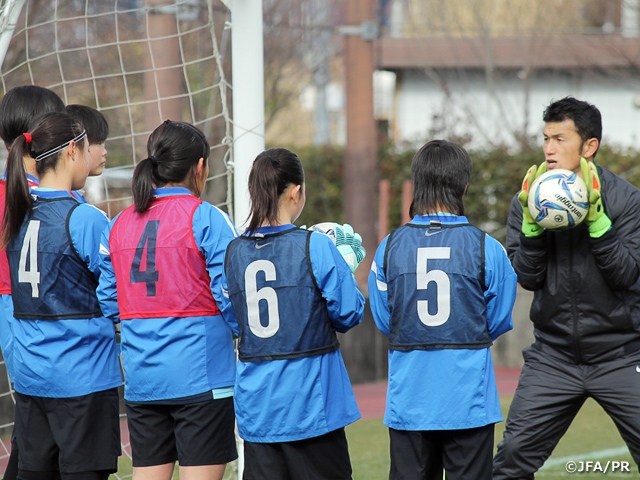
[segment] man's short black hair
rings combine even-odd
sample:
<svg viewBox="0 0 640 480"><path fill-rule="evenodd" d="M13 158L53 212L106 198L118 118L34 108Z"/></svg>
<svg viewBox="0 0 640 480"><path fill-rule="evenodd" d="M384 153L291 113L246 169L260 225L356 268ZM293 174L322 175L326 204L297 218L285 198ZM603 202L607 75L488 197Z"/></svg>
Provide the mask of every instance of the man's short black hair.
<svg viewBox="0 0 640 480"><path fill-rule="evenodd" d="M602 124L600 111L593 105L569 96L559 100L552 102L545 110L543 114L543 119L544 123L559 122L569 119L574 122L576 129L583 142L595 137L600 144L602 133Z"/></svg>

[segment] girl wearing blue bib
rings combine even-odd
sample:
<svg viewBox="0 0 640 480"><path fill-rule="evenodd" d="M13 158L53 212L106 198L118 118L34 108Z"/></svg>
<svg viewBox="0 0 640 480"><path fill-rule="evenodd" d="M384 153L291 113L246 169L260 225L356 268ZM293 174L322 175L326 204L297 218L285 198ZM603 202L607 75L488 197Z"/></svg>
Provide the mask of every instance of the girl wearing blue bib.
<svg viewBox="0 0 640 480"><path fill-rule="evenodd" d="M472 160L461 146L442 140L434 140L423 146L414 157L412 165L414 193L411 209L412 220L386 237L377 249L369 277L369 291L372 313L377 326L389 339L388 386L384 424L389 427L391 465L389 479L394 480L410 478L442 479L444 469L448 480L491 480L494 424L502 419L490 349L491 341L513 328L511 316L516 290L516 277L504 249L498 242L470 224L464 214L464 199L471 177Z"/></svg>
<svg viewBox="0 0 640 480"><path fill-rule="evenodd" d="M15 87L8 91L0 102L0 136L8 151L15 139L29 130L29 124L37 115L54 111L63 111L65 107L61 98L51 90L36 85L24 85ZM5 250L3 247L0 251L0 346L9 378L13 380L13 304L11 293L9 267ZM14 435L12 435L11 452L3 478L5 480L16 480L18 467L18 447ZM29 187L36 187L38 183L35 161L30 158L24 158ZM4 209L6 194L6 177L3 173L0 183L0 219Z"/></svg>
<svg viewBox="0 0 640 480"><path fill-rule="evenodd" d="M82 188L91 168L84 127L64 112L52 112L37 118L28 132L21 135L13 142L7 163L7 196L2 227L9 265L14 311L14 387L16 391L16 437L20 453L18 477L27 480L54 479L59 471L61 478L104 479L117 470L120 442L117 387L122 384L113 322L102 316L95 293L99 275L98 261L99 237L108 222L105 214L94 207L79 203L70 192ZM34 159L40 184L30 192L23 160L26 156Z"/></svg>
<svg viewBox="0 0 640 480"><path fill-rule="evenodd" d="M351 467L344 427L358 419L360 415L340 351L336 332L343 333L362 322L364 301L349 266L328 236L297 228L294 224L305 204L304 174L301 162L295 154L285 149L279 148L264 151L255 160L249 176L251 207L250 219L246 233L229 244L226 254L223 282L238 323L234 328L239 335L239 355L235 402L239 434L245 441L244 480L270 480L278 478L294 478L300 480L351 479Z"/></svg>

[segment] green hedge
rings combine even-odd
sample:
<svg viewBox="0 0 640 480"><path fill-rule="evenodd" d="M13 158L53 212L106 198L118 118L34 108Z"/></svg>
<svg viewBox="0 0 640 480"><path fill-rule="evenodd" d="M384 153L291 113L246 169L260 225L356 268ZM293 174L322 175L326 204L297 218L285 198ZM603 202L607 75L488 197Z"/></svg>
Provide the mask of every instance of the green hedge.
<svg viewBox="0 0 640 480"><path fill-rule="evenodd" d="M466 201L466 214L472 223L490 233L504 243L506 220L511 199L520 187L523 175L530 166L542 162L544 158L540 147L534 146L515 153L503 148L470 151L474 170ZM307 195L307 204L297 224L309 225L322 221L343 222L342 197L342 164L344 150L336 146L294 148L305 167ZM415 150L396 145L386 145L379 149L379 177L390 180L391 194L389 225L391 229L401 226L401 196L403 180L411 178L411 163ZM622 176L640 188L640 151L622 150L604 146L598 154L596 162ZM377 208L377 198L372 200L372 205Z"/></svg>
<svg viewBox="0 0 640 480"><path fill-rule="evenodd" d="M337 147L328 146L316 147L306 147L290 148L297 154L304 166L307 198L306 205L299 219L295 224L308 226L318 223L328 221L343 223L344 215L342 204L342 190L343 186L342 169L342 163L344 156L344 150Z"/></svg>

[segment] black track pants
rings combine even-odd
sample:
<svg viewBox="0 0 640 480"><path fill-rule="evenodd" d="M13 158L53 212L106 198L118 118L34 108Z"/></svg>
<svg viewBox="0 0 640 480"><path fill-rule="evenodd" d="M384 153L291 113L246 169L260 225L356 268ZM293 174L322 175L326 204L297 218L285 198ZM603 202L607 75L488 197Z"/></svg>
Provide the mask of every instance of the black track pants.
<svg viewBox="0 0 640 480"><path fill-rule="evenodd" d="M544 464L588 397L593 398L613 420L637 464L640 464L640 417L638 410L640 403L640 352L596 364L573 364L555 355L552 348L545 346L530 346L523 351L525 362L508 415L505 432L494 459L493 480L534 479L534 473Z"/></svg>

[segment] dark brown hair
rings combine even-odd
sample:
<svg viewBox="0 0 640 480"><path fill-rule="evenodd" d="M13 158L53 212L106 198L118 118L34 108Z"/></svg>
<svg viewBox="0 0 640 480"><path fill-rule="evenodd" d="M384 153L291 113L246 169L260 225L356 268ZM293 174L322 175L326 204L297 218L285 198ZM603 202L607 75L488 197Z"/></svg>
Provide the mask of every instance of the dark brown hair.
<svg viewBox="0 0 640 480"><path fill-rule="evenodd" d="M65 105L61 98L54 92L43 87L32 85L25 85L12 88L6 93L0 102L0 137L5 143L5 147L10 147L14 140L24 133L29 131L28 129L30 124L35 117L42 114L55 111L62 112L65 110Z"/></svg>
<svg viewBox="0 0 640 480"><path fill-rule="evenodd" d="M249 234L253 233L265 222L273 224L278 221L279 209L279 198L289 185L304 185L304 172L301 162L295 153L283 148L273 148L260 153L254 161L249 176L248 183L251 205L247 230Z"/></svg>
<svg viewBox="0 0 640 480"><path fill-rule="evenodd" d="M39 177L49 170L56 168L64 148L47 156L46 153L61 147L78 137L83 131L83 126L70 116L62 112L49 112L35 118L28 133L32 140L27 144L27 137L23 134L19 135L12 143L7 161L6 176L6 201L2 226L2 244L6 246L9 241L18 234L21 225L25 218L30 216L33 202L30 194L23 157L28 156L36 159L36 170ZM85 138L76 141L78 148L84 148ZM42 155L41 159L37 158Z"/></svg>
<svg viewBox="0 0 640 480"><path fill-rule="evenodd" d="M445 208L448 212L458 215L464 215L464 205L463 198L472 173L472 162L468 153L462 146L443 140L433 140L424 145L415 155L412 162L412 174L414 186L413 200L410 209L411 216L437 212L438 208Z"/></svg>
<svg viewBox="0 0 640 480"><path fill-rule="evenodd" d="M210 145L203 133L197 128L187 123L166 120L152 132L147 143L147 150L148 156L137 165L134 171L132 183L133 198L136 212L143 213L149 208L152 198L153 189L164 186L168 183L186 183L191 191L195 193L195 175L192 180L187 178L202 157L207 164L210 152Z"/></svg>

